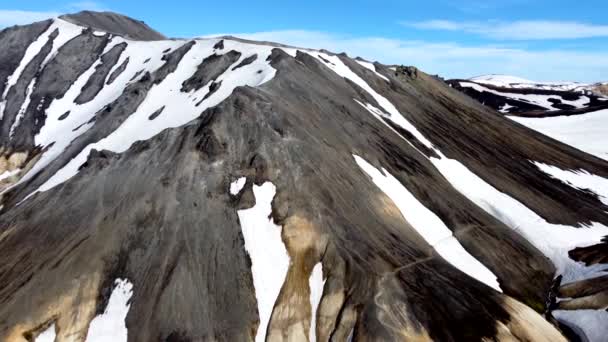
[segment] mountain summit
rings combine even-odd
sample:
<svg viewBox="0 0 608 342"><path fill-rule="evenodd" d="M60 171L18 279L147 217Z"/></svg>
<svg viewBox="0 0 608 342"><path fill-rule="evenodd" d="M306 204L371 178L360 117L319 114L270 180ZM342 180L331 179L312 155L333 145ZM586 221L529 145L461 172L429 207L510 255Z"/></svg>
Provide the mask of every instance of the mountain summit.
<svg viewBox="0 0 608 342"><path fill-rule="evenodd" d="M333 53L229 38L168 40L138 21L114 14L87 12L0 31L0 127L0 341L402 341L563 341L570 339L599 341L606 336L606 237L608 233L608 161L527 128L414 67L392 67Z"/></svg>
<svg viewBox="0 0 608 342"><path fill-rule="evenodd" d="M120 14L109 12L103 12L84 11L77 13L64 15L59 18L79 26L87 27L104 32L123 36L130 39L147 41L164 40L168 38L154 30L142 21L138 21Z"/></svg>

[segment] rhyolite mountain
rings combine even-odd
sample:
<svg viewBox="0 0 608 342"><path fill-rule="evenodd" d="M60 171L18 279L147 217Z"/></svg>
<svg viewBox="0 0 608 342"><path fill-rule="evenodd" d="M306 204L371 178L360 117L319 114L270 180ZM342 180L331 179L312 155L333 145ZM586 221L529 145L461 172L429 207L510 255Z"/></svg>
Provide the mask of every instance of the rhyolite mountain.
<svg viewBox="0 0 608 342"><path fill-rule="evenodd" d="M392 67L333 53L228 37L213 39L167 39L143 23L116 14L86 12L0 31L0 189L0 341L427 341L601 341L608 332L607 244L608 226L608 161L542 134L512 120L414 67Z"/></svg>

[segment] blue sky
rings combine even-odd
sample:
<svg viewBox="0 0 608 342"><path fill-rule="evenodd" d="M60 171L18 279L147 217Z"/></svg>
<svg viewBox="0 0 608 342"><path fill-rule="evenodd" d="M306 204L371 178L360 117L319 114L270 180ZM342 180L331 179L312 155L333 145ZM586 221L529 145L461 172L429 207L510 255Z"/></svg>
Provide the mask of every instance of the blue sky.
<svg viewBox="0 0 608 342"><path fill-rule="evenodd" d="M0 4L0 27L30 22L63 13L87 9L116 11L144 21L157 30L171 37L189 37L219 34L234 34L248 38L275 41L303 47L321 48L391 64L415 65L427 72L450 78L457 77L462 78L491 73L509 74L540 81L570 80L588 82L608 80L608 1L600 0L575 1L521 0L482 1L430 0L425 1L385 0L316 1L240 1L140 1L108 0L75 2L52 0L25 1L21 0L3 0Z"/></svg>

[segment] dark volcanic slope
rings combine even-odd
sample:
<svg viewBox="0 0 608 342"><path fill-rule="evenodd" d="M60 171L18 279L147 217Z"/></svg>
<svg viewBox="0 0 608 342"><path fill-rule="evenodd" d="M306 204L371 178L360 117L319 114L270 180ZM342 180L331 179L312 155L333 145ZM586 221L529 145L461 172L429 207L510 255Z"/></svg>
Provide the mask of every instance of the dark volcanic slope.
<svg viewBox="0 0 608 342"><path fill-rule="evenodd" d="M576 325L552 310L590 309L584 300L558 306L555 298L605 294L598 272L568 258L608 234L608 215L602 186L581 190L549 169L584 170L599 183L608 177L608 163L514 123L415 68L392 69L341 55L228 39L158 41L153 44L104 35L60 21L57 35L45 30L37 49L5 72L12 88L3 99L0 175L3 186L0 235L0 341L30 341L41 333L56 335L58 341L98 337L99 317L113 322L114 340L145 341L307 341L429 340L444 341L564 341L561 333L585 338L602 328L595 324ZM56 39L63 43L47 61L44 46ZM76 32L73 38L62 39L67 32ZM29 74L27 64L38 72Z"/></svg>

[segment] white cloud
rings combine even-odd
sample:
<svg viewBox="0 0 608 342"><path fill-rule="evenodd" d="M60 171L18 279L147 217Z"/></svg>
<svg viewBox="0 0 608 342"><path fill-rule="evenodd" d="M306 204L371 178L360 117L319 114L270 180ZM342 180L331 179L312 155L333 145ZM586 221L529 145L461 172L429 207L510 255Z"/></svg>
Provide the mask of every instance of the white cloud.
<svg viewBox="0 0 608 342"><path fill-rule="evenodd" d="M373 61L377 60L385 64L395 64L414 65L426 72L440 75L447 78L464 78L484 74L495 73L515 75L540 81L581 81L588 82L608 80L608 50L579 51L557 50L546 50L536 51L493 45L483 45L469 46L451 42L437 43L424 41L391 39L379 37L354 37L331 34L323 32L300 30L286 30L232 35L246 39L277 42L300 47L324 49L334 52L345 52L354 57L359 56Z"/></svg>
<svg viewBox="0 0 608 342"><path fill-rule="evenodd" d="M4 10L0 9L0 28L5 27L16 25L22 25L44 20L58 16L61 13L52 11L33 11L11 10Z"/></svg>
<svg viewBox="0 0 608 342"><path fill-rule="evenodd" d="M25 25L51 18L57 17L65 13L71 13L85 10L102 11L107 10L103 4L95 1L80 1L76 2L71 2L64 6L56 10L46 11L37 11L15 10L0 9L0 29L15 25Z"/></svg>
<svg viewBox="0 0 608 342"><path fill-rule="evenodd" d="M84 10L99 11L104 11L108 9L101 3L94 1L76 1L78 2L73 2L68 4L66 7L69 11L70 12L75 12Z"/></svg>
<svg viewBox="0 0 608 342"><path fill-rule="evenodd" d="M608 26L604 25L596 25L570 21L548 21L544 20L522 21L515 21L509 22L492 20L484 22L464 22L444 20L428 20L430 21L412 22L404 22L403 25L420 29L452 31L457 31L471 33L495 39L510 40L538 40L561 39L572 39L602 37L608 37Z"/></svg>

